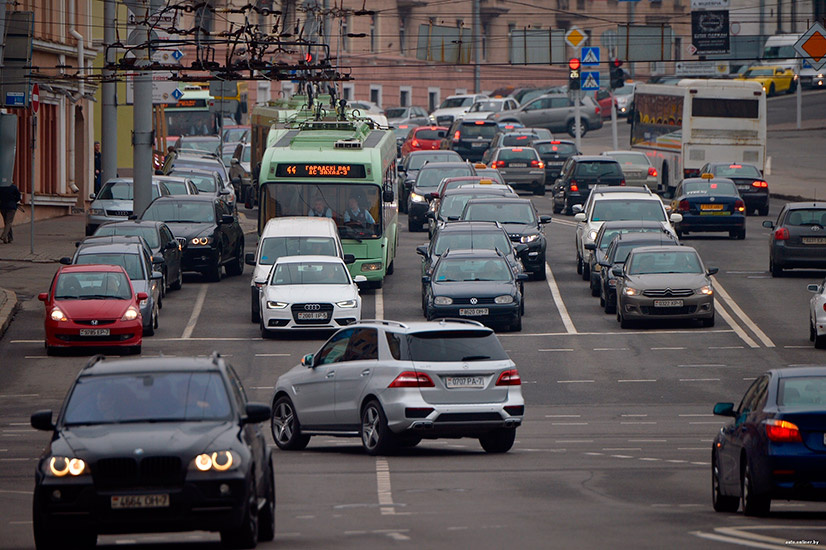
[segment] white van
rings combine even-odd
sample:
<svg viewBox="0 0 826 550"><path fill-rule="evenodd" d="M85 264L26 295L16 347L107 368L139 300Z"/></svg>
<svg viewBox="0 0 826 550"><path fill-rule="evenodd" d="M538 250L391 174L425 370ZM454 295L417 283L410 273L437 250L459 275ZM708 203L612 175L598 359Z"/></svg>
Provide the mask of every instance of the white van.
<svg viewBox="0 0 826 550"><path fill-rule="evenodd" d="M259 300L260 288L264 286L272 267L278 258L286 256L315 255L340 257L348 265L356 259L352 254L344 254L335 222L329 217L280 217L269 220L260 236L256 253L245 255L245 263L254 267L250 284L251 298L251 322L260 323L260 309Z"/></svg>

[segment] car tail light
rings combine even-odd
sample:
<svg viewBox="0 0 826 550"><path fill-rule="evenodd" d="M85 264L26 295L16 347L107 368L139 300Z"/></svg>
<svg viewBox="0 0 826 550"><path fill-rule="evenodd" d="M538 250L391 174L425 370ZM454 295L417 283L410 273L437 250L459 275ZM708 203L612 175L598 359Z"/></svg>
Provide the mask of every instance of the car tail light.
<svg viewBox="0 0 826 550"><path fill-rule="evenodd" d="M626 180L623 178L620 182L620 186L625 186L626 184Z"/></svg>
<svg viewBox="0 0 826 550"><path fill-rule="evenodd" d="M434 384L431 378L426 374L413 371L406 371L399 374L390 384L387 388L411 388L434 387Z"/></svg>
<svg viewBox="0 0 826 550"><path fill-rule="evenodd" d="M557 145L561 143L561 141L557 140L553 140L549 143L553 144L557 144Z"/></svg>
<svg viewBox="0 0 826 550"><path fill-rule="evenodd" d="M690 204L688 200L684 199L679 202L678 206L678 210L681 212L689 212L690 210Z"/></svg>
<svg viewBox="0 0 826 550"><path fill-rule="evenodd" d="M461 136L460 130L456 130L454 134L453 141L459 141L460 139L460 134Z"/></svg>
<svg viewBox="0 0 826 550"><path fill-rule="evenodd" d="M736 200L734 206L736 211L739 212L745 212L745 204L741 199L737 199L739 200Z"/></svg>
<svg viewBox="0 0 826 550"><path fill-rule="evenodd" d="M696 169L684 169L684 178L690 178L699 177L700 175L700 170Z"/></svg>
<svg viewBox="0 0 826 550"><path fill-rule="evenodd" d="M769 184L765 181L759 180L757 180L752 182L752 187L759 188L767 188Z"/></svg>
<svg viewBox="0 0 826 550"><path fill-rule="evenodd" d="M597 106L595 108L595 114L599 115L600 113L600 108L601 107Z"/></svg>
<svg viewBox="0 0 826 550"><path fill-rule="evenodd" d="M491 167L494 168L498 168L506 166L504 161L494 161L491 163Z"/></svg>
<svg viewBox="0 0 826 550"><path fill-rule="evenodd" d="M802 442L802 437L799 429L796 424L784 420L770 419L765 422L767 436L771 442Z"/></svg>
<svg viewBox="0 0 826 550"><path fill-rule="evenodd" d="M570 183L569 187L571 192L578 192L579 190L578 186L575 180L572 180Z"/></svg>
<svg viewBox="0 0 826 550"><path fill-rule="evenodd" d="M521 152L524 150L520 147L518 148L513 148L512 151L515 152Z"/></svg>
<svg viewBox="0 0 826 550"><path fill-rule="evenodd" d="M776 230L774 234L774 239L777 240L787 240L790 238L790 234L787 228L783 227L781 227Z"/></svg>
<svg viewBox="0 0 826 550"><path fill-rule="evenodd" d="M514 386L521 385L521 379L517 369L509 369L502 372L496 382L496 386Z"/></svg>
<svg viewBox="0 0 826 550"><path fill-rule="evenodd" d="M532 160L531 162L531 166L533 167L544 168L544 162L543 162L539 160Z"/></svg>
<svg viewBox="0 0 826 550"><path fill-rule="evenodd" d="M651 177L657 177L658 174L656 169L652 166L653 167L649 167L648 171L648 175Z"/></svg>
<svg viewBox="0 0 826 550"><path fill-rule="evenodd" d="M729 168L734 169L741 169L742 167L742 165L736 164L731 164L729 167Z"/></svg>
<svg viewBox="0 0 826 550"><path fill-rule="evenodd" d="M475 120L475 125L481 125L485 124L485 122L481 120L477 120L476 122Z"/></svg>
<svg viewBox="0 0 826 550"><path fill-rule="evenodd" d="M415 147L419 147L420 145L418 141L414 139L412 142L412 146Z"/></svg>

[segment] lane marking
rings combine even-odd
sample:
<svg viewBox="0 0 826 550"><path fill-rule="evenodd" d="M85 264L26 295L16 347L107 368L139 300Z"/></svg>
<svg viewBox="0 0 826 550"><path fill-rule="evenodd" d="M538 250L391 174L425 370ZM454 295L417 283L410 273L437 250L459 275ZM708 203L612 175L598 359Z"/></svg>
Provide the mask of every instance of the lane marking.
<svg viewBox="0 0 826 550"><path fill-rule="evenodd" d="M721 297L733 311L757 337L765 346L771 348L775 347L775 344L739 306L734 300L726 291L715 277L712 277L717 291Z"/></svg>
<svg viewBox="0 0 826 550"><path fill-rule="evenodd" d="M709 533L698 531L694 531L689 533L704 539L735 544L748 547L775 550L789 547L788 545L782 544L768 544L755 541L747 540L730 536L725 536L714 533Z"/></svg>
<svg viewBox="0 0 826 550"><path fill-rule="evenodd" d="M715 416L711 413L688 413L684 414L678 414L678 417L711 417Z"/></svg>
<svg viewBox="0 0 826 550"><path fill-rule="evenodd" d="M199 317L206 297L208 286L207 284L202 284L197 296L195 302L190 318L182 334L181 339L189 339L191 336Z"/></svg>
<svg viewBox="0 0 826 550"><path fill-rule="evenodd" d="M547 348L545 349L539 349L536 351L543 352L572 352L575 350L572 348Z"/></svg>
<svg viewBox="0 0 826 550"><path fill-rule="evenodd" d="M786 345L785 344L784 349L808 349L812 347L811 345Z"/></svg>
<svg viewBox="0 0 826 550"><path fill-rule="evenodd" d="M745 344L751 348L758 348L759 346L753 339L746 334L746 333L722 305L723 305L721 300L720 307L716 307L716 311L720 313L726 323L730 326L740 339L744 341Z"/></svg>
<svg viewBox="0 0 826 550"><path fill-rule="evenodd" d="M654 350L684 350L687 348L685 347L652 347L649 349Z"/></svg>
<svg viewBox="0 0 826 550"><path fill-rule="evenodd" d="M654 425L658 423L655 421L621 421L620 424L623 425Z"/></svg>
<svg viewBox="0 0 826 550"><path fill-rule="evenodd" d="M375 292L375 315L377 320L383 320L384 318L383 292L383 289L379 288Z"/></svg>
<svg viewBox="0 0 826 550"><path fill-rule="evenodd" d="M549 265L545 262L546 281L550 289L553 298L568 334L576 334L577 331L563 301L552 271Z"/></svg>
<svg viewBox="0 0 826 550"><path fill-rule="evenodd" d="M724 367L727 365L721 364L678 364L677 367L680 368L717 368Z"/></svg>
<svg viewBox="0 0 826 550"><path fill-rule="evenodd" d="M629 349L627 348L593 348L593 351L626 351Z"/></svg>
<svg viewBox="0 0 826 550"><path fill-rule="evenodd" d="M392 491L390 477L389 464L385 458L376 458L376 468L377 490L378 501L382 515L395 515L395 509L392 496Z"/></svg>
<svg viewBox="0 0 826 550"><path fill-rule="evenodd" d="M255 390L273 390L274 388L274 386L251 386L250 389Z"/></svg>
<svg viewBox="0 0 826 550"><path fill-rule="evenodd" d="M571 227L577 227L578 223L579 222L575 222L566 220L559 219L555 217L552 219L552 223L563 225Z"/></svg>
<svg viewBox="0 0 826 550"><path fill-rule="evenodd" d="M39 397L39 394L0 394L0 398L6 398L35 397Z"/></svg>
<svg viewBox="0 0 826 550"><path fill-rule="evenodd" d="M576 443L592 443L595 441L593 440L587 440L581 439L583 440L555 440L555 443L565 444Z"/></svg>
<svg viewBox="0 0 826 550"><path fill-rule="evenodd" d="M699 421L689 422L689 425L697 425L712 424L716 424L718 425L725 422L722 420L718 420L720 421Z"/></svg>
<svg viewBox="0 0 826 550"><path fill-rule="evenodd" d="M743 348L745 347L737 345L739 346L708 346L708 348L706 349L713 350L718 350L739 349L745 349Z"/></svg>
<svg viewBox="0 0 826 550"><path fill-rule="evenodd" d="M582 416L578 414L559 414L557 415L545 415L545 418L579 418Z"/></svg>
<svg viewBox="0 0 826 550"><path fill-rule="evenodd" d="M590 423L586 422L551 422L551 425L556 426L572 426L587 425Z"/></svg>
<svg viewBox="0 0 826 550"><path fill-rule="evenodd" d="M628 439L627 441L630 443L662 443L667 442L667 439Z"/></svg>
<svg viewBox="0 0 826 550"><path fill-rule="evenodd" d="M256 352L255 357L289 357L292 355L289 353L257 353Z"/></svg>
<svg viewBox="0 0 826 550"><path fill-rule="evenodd" d="M620 383L644 383L657 382L657 380L655 379L618 379L617 382Z"/></svg>
<svg viewBox="0 0 826 550"><path fill-rule="evenodd" d="M41 355L27 355L23 357L26 359L50 359L50 357L49 356Z"/></svg>
<svg viewBox="0 0 826 550"><path fill-rule="evenodd" d="M681 382L699 382L716 381L720 381L720 379L718 378L682 378L678 380Z"/></svg>
<svg viewBox="0 0 826 550"><path fill-rule="evenodd" d="M562 384L587 383L593 383L596 381L592 379L585 379L583 380L557 380L557 383Z"/></svg>
<svg viewBox="0 0 826 550"><path fill-rule="evenodd" d="M602 451L641 451L642 449L638 447L633 447L635 448L603 448Z"/></svg>
<svg viewBox="0 0 826 550"><path fill-rule="evenodd" d="M649 415L647 414L621 414L622 417L646 417Z"/></svg>

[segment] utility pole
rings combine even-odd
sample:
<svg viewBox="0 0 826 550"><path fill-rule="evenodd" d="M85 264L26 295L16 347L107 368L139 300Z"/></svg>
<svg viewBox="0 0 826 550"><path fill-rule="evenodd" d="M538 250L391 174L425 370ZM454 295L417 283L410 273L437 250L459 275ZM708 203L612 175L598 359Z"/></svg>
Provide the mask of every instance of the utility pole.
<svg viewBox="0 0 826 550"><path fill-rule="evenodd" d="M102 94L101 147L101 184L117 176L117 107L116 84L113 71L104 69L103 73ZM115 60L115 53L111 47L115 40L116 0L104 0L104 44L106 48L105 64L113 64Z"/></svg>
<svg viewBox="0 0 826 550"><path fill-rule="evenodd" d="M139 21L137 27L141 37L145 37L146 48L135 51L137 58L136 66L138 70L134 78L133 133L134 200L133 213L139 216L152 200L151 191L153 169L152 146L153 142L152 135L152 99L153 85L151 72L141 69L151 63L150 30L148 19L150 14L150 0L141 0L138 12Z"/></svg>
<svg viewBox="0 0 826 550"><path fill-rule="evenodd" d="M473 0L472 5L473 15L472 13L473 21L472 38L474 50L474 93L481 93L481 59L482 55L481 40L481 28L480 5L480 0Z"/></svg>

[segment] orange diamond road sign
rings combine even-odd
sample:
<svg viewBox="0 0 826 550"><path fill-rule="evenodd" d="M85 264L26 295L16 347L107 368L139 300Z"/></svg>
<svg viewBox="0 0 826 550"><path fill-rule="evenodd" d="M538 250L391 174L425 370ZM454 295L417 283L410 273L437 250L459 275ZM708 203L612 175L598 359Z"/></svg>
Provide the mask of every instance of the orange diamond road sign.
<svg viewBox="0 0 826 550"><path fill-rule="evenodd" d="M565 40L572 48L577 49L581 47L588 39L588 35L577 27L571 27L565 35Z"/></svg>
<svg viewBox="0 0 826 550"><path fill-rule="evenodd" d="M813 69L819 70L826 65L826 29L819 23L815 23L794 45L794 49L811 65Z"/></svg>

